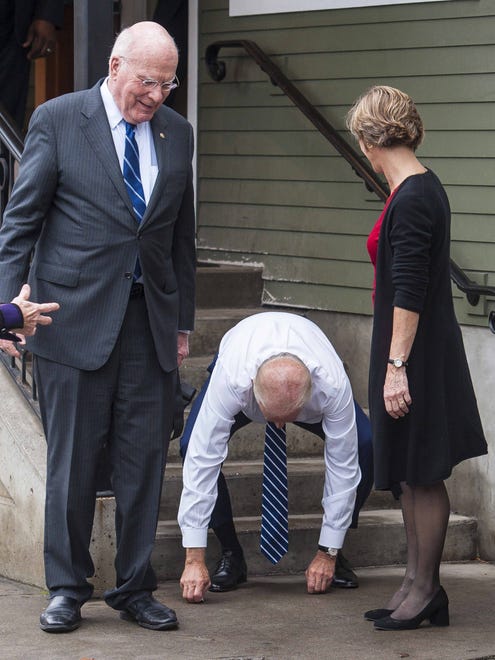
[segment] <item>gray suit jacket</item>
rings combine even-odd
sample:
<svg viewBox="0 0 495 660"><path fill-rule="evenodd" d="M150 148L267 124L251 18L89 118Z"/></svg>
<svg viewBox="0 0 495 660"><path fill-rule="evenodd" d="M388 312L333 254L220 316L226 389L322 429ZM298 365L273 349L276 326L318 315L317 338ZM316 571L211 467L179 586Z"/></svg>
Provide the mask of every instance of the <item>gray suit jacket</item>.
<svg viewBox="0 0 495 660"><path fill-rule="evenodd" d="M106 362L116 342L127 306L137 255L141 262L148 313L159 362L164 370L170 371L177 367L177 329L192 329L194 320L195 228L191 162L193 150L192 128L181 116L164 106L157 111L151 123L159 169L158 177L142 223L138 226L127 194L99 89L101 80L95 87L51 100L39 107L32 117L18 178L0 229L0 300L10 300L17 294L28 273L34 301L58 301L62 305L50 327L41 327L27 345L36 355L81 369L95 370ZM35 245L35 253L29 267L30 255Z"/></svg>

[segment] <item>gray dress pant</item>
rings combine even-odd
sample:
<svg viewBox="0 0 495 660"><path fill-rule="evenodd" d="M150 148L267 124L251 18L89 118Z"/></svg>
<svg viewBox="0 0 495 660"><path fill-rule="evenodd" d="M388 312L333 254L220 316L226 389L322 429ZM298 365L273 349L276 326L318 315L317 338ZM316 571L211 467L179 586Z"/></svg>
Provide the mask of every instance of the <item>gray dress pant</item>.
<svg viewBox="0 0 495 660"><path fill-rule="evenodd" d="M148 321L145 298L130 299L119 338L107 363L96 371L83 371L36 356L36 377L47 445L47 473L45 519L45 561L46 581L51 596L62 595L75 598L82 603L91 598L93 587L86 579L94 574L94 566L89 552L96 497L96 478L103 445L109 444L112 486L116 500L116 586L105 594L107 604L121 610L131 601L156 589L158 583L150 562L156 532L163 477L173 419L176 372L166 373L159 366ZM98 342L98 322L95 318L94 342Z"/></svg>

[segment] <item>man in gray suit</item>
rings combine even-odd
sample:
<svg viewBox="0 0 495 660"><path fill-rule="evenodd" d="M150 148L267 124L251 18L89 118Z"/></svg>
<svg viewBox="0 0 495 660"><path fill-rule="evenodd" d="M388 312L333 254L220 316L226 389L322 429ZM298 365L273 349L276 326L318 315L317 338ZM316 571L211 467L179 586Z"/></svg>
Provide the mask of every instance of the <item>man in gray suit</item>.
<svg viewBox="0 0 495 660"><path fill-rule="evenodd" d="M121 612L121 617L152 629L163 630L177 627L176 613L151 597L158 584L150 560L155 536L164 469L172 425L177 366L188 353L188 332L193 329L195 252L192 172L193 134L187 120L161 104L176 84L177 50L171 36L157 23L143 22L124 30L116 41L110 57L108 78L89 90L60 97L42 105L33 114L19 174L0 232L0 299L10 300L28 269L34 299L59 301L61 309L51 328L41 327L28 345L36 356L36 372L43 423L48 446L45 524L45 568L50 601L39 622L46 632L67 632L80 626L80 606L92 596L92 586L86 579L94 573L89 547L95 504L97 466L104 445L109 445L116 506L116 586L105 594L106 603ZM134 171L134 182L129 183L129 168L130 161ZM139 162L133 164L128 142Z"/></svg>

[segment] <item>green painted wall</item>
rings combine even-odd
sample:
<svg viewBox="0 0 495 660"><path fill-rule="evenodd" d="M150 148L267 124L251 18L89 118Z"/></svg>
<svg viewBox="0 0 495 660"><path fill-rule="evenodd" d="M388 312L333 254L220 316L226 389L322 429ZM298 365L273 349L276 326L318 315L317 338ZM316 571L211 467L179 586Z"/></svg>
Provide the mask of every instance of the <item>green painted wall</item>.
<svg viewBox="0 0 495 660"><path fill-rule="evenodd" d="M371 314L370 289L373 276L365 246L366 240L383 204L366 189L347 164L249 57L239 50L222 50L220 58L226 62L227 78L219 84L208 77L203 57L206 45L217 40L242 38L256 41L331 123L355 146L344 128L345 115L353 100L371 84L389 84L405 90L415 99L426 125L426 141L417 153L424 164L435 170L444 183L453 209L451 257L477 281L495 286L495 2L491 0L467 0L232 18L228 17L228 0L200 0L199 21L200 41L198 171L198 219L199 255L201 259L264 264L266 302L361 314ZM495 307L495 301L483 301L474 309L454 287L459 320L464 323L485 325L487 310Z"/></svg>

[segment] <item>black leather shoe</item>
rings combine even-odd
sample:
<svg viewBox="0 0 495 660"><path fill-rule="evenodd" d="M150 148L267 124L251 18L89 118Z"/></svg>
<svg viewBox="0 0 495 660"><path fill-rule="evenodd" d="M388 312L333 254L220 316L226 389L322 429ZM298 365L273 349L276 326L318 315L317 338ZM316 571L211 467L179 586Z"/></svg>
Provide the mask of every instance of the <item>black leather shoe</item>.
<svg viewBox="0 0 495 660"><path fill-rule="evenodd" d="M336 560L334 576L332 580L332 586L340 588L356 588L359 586L357 577L347 559L342 554L341 550L339 550Z"/></svg>
<svg viewBox="0 0 495 660"><path fill-rule="evenodd" d="M40 626L43 631L54 633L61 633L70 632L78 628L81 622L80 607L80 603L74 598L63 596L56 596L50 599L48 607L44 610L40 616Z"/></svg>
<svg viewBox="0 0 495 660"><path fill-rule="evenodd" d="M247 581L247 567L243 556L234 555L231 550L226 550L219 561L211 578L211 585L208 589L213 592L224 592L236 589L238 585Z"/></svg>
<svg viewBox="0 0 495 660"><path fill-rule="evenodd" d="M155 630L166 630L178 628L178 622L175 611L162 604L156 600L151 595L147 595L133 601L127 605L127 607L120 612L120 618L129 621L134 621L144 628Z"/></svg>

